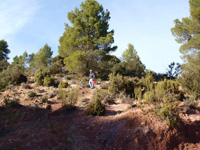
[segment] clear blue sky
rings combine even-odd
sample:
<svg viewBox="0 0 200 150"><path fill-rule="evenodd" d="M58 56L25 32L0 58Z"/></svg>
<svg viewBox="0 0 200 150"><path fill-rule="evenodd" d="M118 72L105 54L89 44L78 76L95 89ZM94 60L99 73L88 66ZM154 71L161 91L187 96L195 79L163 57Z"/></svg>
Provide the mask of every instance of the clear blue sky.
<svg viewBox="0 0 200 150"><path fill-rule="evenodd" d="M171 33L170 29L174 26L173 22L176 18L189 17L189 0L98 0L99 3L103 5L104 9L108 9L111 12L110 29L114 29L115 33L114 37L116 42L113 44L118 46L118 48L113 54L120 58L122 53L127 47L128 43L133 44L146 68L161 73L166 72L166 67L173 61L181 63L179 48L180 45L176 43ZM10 60L8 61L12 62L12 58L17 55L21 55L26 50L29 54L33 52L35 53L47 43L53 49L53 57L58 54L59 37L64 33L64 23L69 23L67 19L67 13L75 8L80 6L80 3L84 0L0 0L0 40L5 39L8 43L11 53L9 54Z"/></svg>

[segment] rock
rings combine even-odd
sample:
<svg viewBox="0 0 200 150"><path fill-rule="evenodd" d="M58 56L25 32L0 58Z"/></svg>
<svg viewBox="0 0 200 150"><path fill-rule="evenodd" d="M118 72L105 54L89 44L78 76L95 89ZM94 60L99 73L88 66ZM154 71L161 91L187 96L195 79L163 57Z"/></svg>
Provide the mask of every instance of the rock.
<svg viewBox="0 0 200 150"><path fill-rule="evenodd" d="M44 93L46 91L43 89L38 89L38 93Z"/></svg>

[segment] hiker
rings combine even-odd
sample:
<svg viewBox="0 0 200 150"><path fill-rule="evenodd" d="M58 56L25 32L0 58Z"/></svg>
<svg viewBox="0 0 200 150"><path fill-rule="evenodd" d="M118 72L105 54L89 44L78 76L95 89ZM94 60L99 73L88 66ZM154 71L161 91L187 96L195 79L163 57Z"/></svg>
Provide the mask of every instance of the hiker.
<svg viewBox="0 0 200 150"><path fill-rule="evenodd" d="M94 81L93 81L95 77L95 76L92 70L90 70L89 81L90 88L92 88L93 90L94 86Z"/></svg>

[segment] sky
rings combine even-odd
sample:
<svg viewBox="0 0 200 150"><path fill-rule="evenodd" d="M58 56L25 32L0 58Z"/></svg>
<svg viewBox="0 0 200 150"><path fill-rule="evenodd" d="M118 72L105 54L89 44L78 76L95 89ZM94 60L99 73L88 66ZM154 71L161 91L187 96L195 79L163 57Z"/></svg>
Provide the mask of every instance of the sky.
<svg viewBox="0 0 200 150"><path fill-rule="evenodd" d="M172 35L170 30L174 25L173 20L189 16L189 0L98 0L99 3L103 5L104 9L109 9L111 18L109 22L110 25L109 30L114 29L114 45L118 46L117 50L111 54L120 58L123 52L128 46L129 43L133 44L142 62L146 65L146 69L149 69L158 73L165 73L168 66L172 61L182 63L179 50L180 44L176 43L175 39ZM11 62L16 55L22 55L26 50L28 54L36 53L47 43L51 48L53 52L53 57L58 55L59 38L63 34L65 25L64 24L69 22L67 18L67 13L71 11L76 7L79 7L83 0L16 0L0 0L0 40L5 39L8 43L11 52L8 56L10 57L9 62Z"/></svg>

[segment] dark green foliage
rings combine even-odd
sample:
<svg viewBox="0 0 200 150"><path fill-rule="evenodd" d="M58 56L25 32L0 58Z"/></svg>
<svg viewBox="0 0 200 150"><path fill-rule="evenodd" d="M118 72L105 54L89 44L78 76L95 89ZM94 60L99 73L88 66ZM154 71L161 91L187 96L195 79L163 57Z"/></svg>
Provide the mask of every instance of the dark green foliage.
<svg viewBox="0 0 200 150"><path fill-rule="evenodd" d="M198 54L193 55L187 64L183 64L182 67L182 72L179 82L180 80L181 85L185 91L196 99L200 98L200 52L196 53Z"/></svg>
<svg viewBox="0 0 200 150"><path fill-rule="evenodd" d="M28 55L26 51L22 54L24 55L18 56L20 57L16 56L14 57L13 60L12 64L17 65L23 65L25 67L26 64L28 60Z"/></svg>
<svg viewBox="0 0 200 150"><path fill-rule="evenodd" d="M63 66L64 66L64 57L63 57L59 55L58 55L53 58L52 59L52 64L56 64L55 63L60 65Z"/></svg>
<svg viewBox="0 0 200 150"><path fill-rule="evenodd" d="M119 74L115 75L116 74L112 73L109 75L110 84L109 89L109 91L114 94L120 93L119 92L124 90L125 88L125 82L127 81L125 81L123 76Z"/></svg>
<svg viewBox="0 0 200 150"><path fill-rule="evenodd" d="M101 60L99 64L98 70L97 70L100 77L100 78L104 79L108 79L108 75L113 72L120 73L122 72L118 72L117 68L115 71L116 66L115 68L115 66L120 63L120 61L116 56L112 55L104 55Z"/></svg>
<svg viewBox="0 0 200 150"><path fill-rule="evenodd" d="M17 84L18 85L22 83L26 83L27 81L27 77L25 75L21 74L17 75L13 78L14 85L15 84Z"/></svg>
<svg viewBox="0 0 200 150"><path fill-rule="evenodd" d="M72 51L77 50L81 50L81 52L84 48L87 52L89 50L93 50L97 49L105 51L107 53L116 49L116 47L111 47L111 45L114 41L113 34L114 36L114 31L106 31L110 28L108 22L110 18L110 14L108 10L104 11L103 6L99 4L96 0L85 0L87 1L81 3L80 9L76 8L75 9L75 10L68 13L68 19L71 23L73 27L71 27L67 24L65 28L65 31L63 35L60 39L59 42L60 42L59 51L60 56L64 56L65 57L69 55Z"/></svg>
<svg viewBox="0 0 200 150"><path fill-rule="evenodd" d="M7 55L10 53L10 49L9 51L7 41L3 40L0 40L0 61L4 60L5 58L6 60L9 59Z"/></svg>
<svg viewBox="0 0 200 150"><path fill-rule="evenodd" d="M49 46L47 45L49 44L45 44L44 47L39 50L38 53L34 54L31 57L33 57L33 59L33 61L31 61L30 66L32 68L36 68L36 69L40 68L44 68L50 65L51 63L51 59L52 59L51 57L53 53L53 51L51 51L51 47ZM32 58L30 58L31 60Z"/></svg>
<svg viewBox="0 0 200 150"><path fill-rule="evenodd" d="M48 72L46 72L41 69L40 69L35 73L34 80L35 81L37 85L43 85L44 84L44 80L47 75L48 77L50 73ZM46 81L47 83L47 80Z"/></svg>
<svg viewBox="0 0 200 150"><path fill-rule="evenodd" d="M126 49L123 53L122 58L123 56L123 61L125 69L125 72L123 72L124 75L134 77L141 77L143 73L144 75L145 66L141 61L139 56L137 55L137 51L135 50L133 45L131 44L128 45L128 49Z"/></svg>
<svg viewBox="0 0 200 150"><path fill-rule="evenodd" d="M105 107L102 103L99 95L97 94L96 94L93 101L90 102L88 108L86 109L86 113L87 115L91 115L95 116L95 115L99 116L104 114L105 112Z"/></svg>
<svg viewBox="0 0 200 150"><path fill-rule="evenodd" d="M184 64L180 67L182 67L181 77L180 81L182 86L184 90L197 99L200 97L200 50L200 1L198 0L189 0L190 8L190 16L188 17L182 18L181 22L179 19L174 20L175 26L171 29L172 33L175 37L177 42L181 44L180 51L183 55Z"/></svg>
<svg viewBox="0 0 200 150"><path fill-rule="evenodd" d="M59 51L59 55L65 58L64 62L68 68L71 72L75 72L86 75L90 69L94 70L99 70L98 67L102 57L106 54L112 51L116 51L117 46L111 47L112 43L114 43L114 30L108 31L109 27L108 22L110 18L110 14L108 10L104 10L102 5L101 5L95 0L86 0L80 4L80 9L75 7L75 10L68 13L68 19L72 26L66 24L65 31L59 41L60 42Z"/></svg>
<svg viewBox="0 0 200 150"><path fill-rule="evenodd" d="M181 71L181 65L178 63L173 62L169 65L168 66L167 71L167 75L169 79L173 79L177 78L179 74Z"/></svg>
<svg viewBox="0 0 200 150"><path fill-rule="evenodd" d="M0 61L0 72L6 69L8 69L6 68L10 65L6 59L4 59Z"/></svg>
<svg viewBox="0 0 200 150"><path fill-rule="evenodd" d="M23 67L25 66L17 65L12 66L14 65L10 66L5 70L4 69L1 73L0 71L0 91L1 91L5 90L6 86L10 84L18 84L23 83L21 82L26 80L23 80L24 78L23 79L19 77L24 73L25 68Z"/></svg>
<svg viewBox="0 0 200 150"><path fill-rule="evenodd" d="M61 65L57 63L53 63L52 65L48 67L48 70L50 74L53 74L62 73L62 65Z"/></svg>
<svg viewBox="0 0 200 150"><path fill-rule="evenodd" d="M167 103L165 104L160 108L159 109L157 112L157 113L162 119L166 120L167 124L171 127L173 128L177 127L178 123L180 122L180 118L178 112L178 108L176 104L177 103Z"/></svg>
<svg viewBox="0 0 200 150"><path fill-rule="evenodd" d="M31 98L31 97L35 97L36 95L36 93L35 92L31 92L27 95Z"/></svg>
<svg viewBox="0 0 200 150"><path fill-rule="evenodd" d="M55 83L55 78L54 77L50 77L48 74L44 79L43 85L46 86L53 86Z"/></svg>
<svg viewBox="0 0 200 150"><path fill-rule="evenodd" d="M58 86L58 88L67 88L69 84L67 83L69 82L65 82L61 81Z"/></svg>
<svg viewBox="0 0 200 150"><path fill-rule="evenodd" d="M115 75L116 74L112 73L109 76L110 82L109 91L114 94L119 94L120 92L124 92L128 95L132 97L134 97L134 88L138 86L137 82L140 80L136 77L132 78L127 77L123 77L123 76L119 74Z"/></svg>
<svg viewBox="0 0 200 150"><path fill-rule="evenodd" d="M37 85L43 85L44 80L45 76L44 71L43 73L42 69L39 69L36 73L34 77L34 81L35 81Z"/></svg>

